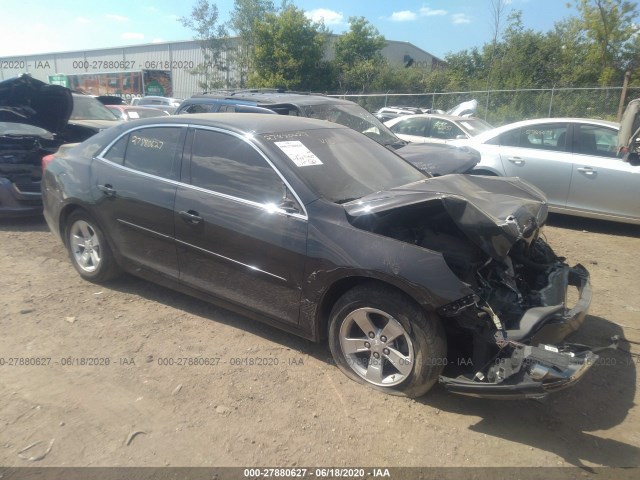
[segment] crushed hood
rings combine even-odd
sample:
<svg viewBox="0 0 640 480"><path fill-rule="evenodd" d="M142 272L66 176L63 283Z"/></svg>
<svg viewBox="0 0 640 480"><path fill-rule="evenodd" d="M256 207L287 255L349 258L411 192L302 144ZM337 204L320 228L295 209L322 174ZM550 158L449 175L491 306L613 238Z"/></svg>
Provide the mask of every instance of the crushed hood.
<svg viewBox="0 0 640 480"><path fill-rule="evenodd" d="M457 146L449 144L429 143L411 143L395 151L398 154L417 168L434 176L439 176L454 173L467 173L480 162L481 156L479 152L471 147L463 146Z"/></svg>
<svg viewBox="0 0 640 480"><path fill-rule="evenodd" d="M343 205L348 215L356 217L366 215L373 215L399 208L426 202L440 202L456 224L465 234L472 241L493 258L500 259L505 258L514 244L521 239L533 239L538 230L546 221L548 211L547 200L543 193L531 185L517 178L506 178L466 175L448 175L433 178L389 190L374 193Z"/></svg>
<svg viewBox="0 0 640 480"><path fill-rule="evenodd" d="M73 108L72 94L69 89L58 85L50 85L26 75L22 75L0 82L0 121L29 124L45 129L53 133L61 133L66 126Z"/></svg>

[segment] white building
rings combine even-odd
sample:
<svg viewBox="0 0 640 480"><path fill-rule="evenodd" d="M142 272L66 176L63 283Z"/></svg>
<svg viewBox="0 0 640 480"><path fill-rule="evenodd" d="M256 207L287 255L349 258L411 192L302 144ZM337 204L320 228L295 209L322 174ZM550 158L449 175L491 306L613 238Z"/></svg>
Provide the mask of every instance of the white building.
<svg viewBox="0 0 640 480"><path fill-rule="evenodd" d="M143 92L185 98L200 92L198 85L199 77L189 73L194 67L203 62L203 57L199 40L145 44L111 48L4 57L0 58L0 81L26 72L40 80L58 83L65 77L71 88L81 89L90 94L118 94L126 97L139 95ZM407 42L391 41L387 40L387 46L381 51L392 65L401 65L428 70L445 65L444 61ZM237 80L237 71L232 67L229 71L221 73L229 80ZM328 59L332 57L333 51L329 45L326 55ZM147 90L151 83L153 89Z"/></svg>

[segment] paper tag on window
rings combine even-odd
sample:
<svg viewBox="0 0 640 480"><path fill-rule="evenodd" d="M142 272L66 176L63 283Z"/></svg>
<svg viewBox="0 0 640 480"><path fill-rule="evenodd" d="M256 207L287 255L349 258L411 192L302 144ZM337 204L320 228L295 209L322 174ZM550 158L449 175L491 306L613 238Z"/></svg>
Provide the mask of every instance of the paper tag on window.
<svg viewBox="0 0 640 480"><path fill-rule="evenodd" d="M296 166L301 167L315 165L321 165L323 164L319 158L304 145L299 141L284 141L282 142L274 142L295 164Z"/></svg>

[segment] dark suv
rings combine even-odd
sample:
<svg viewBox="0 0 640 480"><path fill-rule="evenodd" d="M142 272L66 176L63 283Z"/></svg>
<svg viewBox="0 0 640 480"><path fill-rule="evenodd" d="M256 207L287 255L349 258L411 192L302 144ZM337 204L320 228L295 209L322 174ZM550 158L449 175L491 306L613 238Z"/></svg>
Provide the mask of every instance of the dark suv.
<svg viewBox="0 0 640 480"><path fill-rule="evenodd" d="M276 90L242 90L231 92L198 94L184 101L177 109L176 114L195 113L240 112L264 113L273 112L282 115L307 117L330 121L347 126L360 132L392 150L421 170L435 176L453 173L468 173L480 160L480 154L471 148L437 144L409 144L398 137L375 117L361 106L353 102L323 95L295 93Z"/></svg>

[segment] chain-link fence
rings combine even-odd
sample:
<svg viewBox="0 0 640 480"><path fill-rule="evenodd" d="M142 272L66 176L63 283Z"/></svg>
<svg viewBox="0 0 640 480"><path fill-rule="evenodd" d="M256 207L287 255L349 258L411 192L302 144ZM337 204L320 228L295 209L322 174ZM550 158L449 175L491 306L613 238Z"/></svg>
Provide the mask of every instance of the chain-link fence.
<svg viewBox="0 0 640 480"><path fill-rule="evenodd" d="M372 113L382 107L406 106L447 111L459 104L474 99L478 101L477 116L496 126L526 119L548 117L577 117L616 120L622 90L621 86L608 88L567 88L476 91L441 93L409 94L391 94L334 95L357 102ZM640 97L640 87L632 87L627 90L625 105L631 99Z"/></svg>

